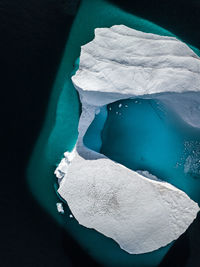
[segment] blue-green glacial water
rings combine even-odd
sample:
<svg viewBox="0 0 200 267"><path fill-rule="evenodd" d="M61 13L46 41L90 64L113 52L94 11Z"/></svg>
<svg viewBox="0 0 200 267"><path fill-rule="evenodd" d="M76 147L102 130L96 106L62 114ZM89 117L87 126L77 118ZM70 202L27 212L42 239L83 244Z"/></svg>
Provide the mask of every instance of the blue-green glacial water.
<svg viewBox="0 0 200 267"><path fill-rule="evenodd" d="M90 126L84 138L84 142L86 146L97 151L135 171L147 171L163 181L167 181L188 194L196 202L200 203L200 196L199 192L200 184L200 129L188 125L171 110L159 100L147 99L126 99L109 104L107 107L102 107L101 112L96 117Z"/></svg>

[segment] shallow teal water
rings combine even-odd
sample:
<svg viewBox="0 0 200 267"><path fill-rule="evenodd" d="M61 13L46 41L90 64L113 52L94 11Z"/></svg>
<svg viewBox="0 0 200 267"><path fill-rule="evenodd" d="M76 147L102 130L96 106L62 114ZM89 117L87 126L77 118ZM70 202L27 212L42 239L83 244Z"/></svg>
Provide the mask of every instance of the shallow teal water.
<svg viewBox="0 0 200 267"><path fill-rule="evenodd" d="M98 114L88 130L84 139L85 145L101 153L133 170L139 170L148 171L162 180L170 183L187 193L196 202L200 203L200 196L199 192L200 184L200 130L190 126L182 120L172 111L160 101L149 99L126 99L108 105L108 117L104 109ZM102 144L101 148L97 150L94 146L95 140L95 136L91 133L95 133L98 138L98 145L100 136L102 140ZM105 121L105 124L97 134L97 129L102 126L102 121Z"/></svg>
<svg viewBox="0 0 200 267"><path fill-rule="evenodd" d="M154 252L140 255L131 255L121 250L117 244L112 240L91 229L88 229L78 224L77 220L69 218L70 211L66 203L65 206L65 216L58 214L56 207L56 202L61 202L55 191L55 187L56 179L53 173L57 164L59 163L65 151L71 151L76 141L78 133L77 129L80 112L80 105L78 95L73 86L71 79L72 72L74 68L74 63L80 54L80 46L92 40L94 36L94 29L97 27L109 27L115 24L124 24L135 29L147 32L150 32L162 35L175 36L174 34L161 27L151 22L124 11L113 5L103 0L82 0L78 13L72 27L63 56L54 84L43 128L36 144L27 169L27 180L31 191L35 198L45 210L51 214L57 222L61 224L71 235L85 250L90 255L105 266L130 266L139 267L146 266L157 266L168 251L170 245ZM98 144L95 149L100 149L101 140L99 135ZM200 53L196 48L191 47L195 52Z"/></svg>

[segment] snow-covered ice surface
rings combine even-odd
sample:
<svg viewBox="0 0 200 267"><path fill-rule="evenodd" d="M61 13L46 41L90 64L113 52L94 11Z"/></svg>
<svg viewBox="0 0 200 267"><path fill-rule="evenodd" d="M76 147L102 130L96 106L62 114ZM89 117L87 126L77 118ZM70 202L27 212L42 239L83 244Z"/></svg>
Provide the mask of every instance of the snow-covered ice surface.
<svg viewBox="0 0 200 267"><path fill-rule="evenodd" d="M161 36L134 30L123 25L117 25L110 28L100 28L95 30L95 37L93 41L81 47L81 51L79 69L72 78L73 83L79 94L82 105L82 111L79 123L79 136L75 147L72 153L66 152L64 158L55 171L59 181L59 187L58 191L62 198L66 200L73 215L81 225L92 228L113 239L126 251L132 254L138 254L152 251L166 245L177 238L185 231L195 218L199 209L198 205L183 192L170 184L157 179L147 172L135 172L97 152L89 149L83 144L83 138L87 130L101 106L122 99L137 97L160 99L172 108L189 124L196 127L200 127L200 61L197 55L185 44L173 37Z"/></svg>

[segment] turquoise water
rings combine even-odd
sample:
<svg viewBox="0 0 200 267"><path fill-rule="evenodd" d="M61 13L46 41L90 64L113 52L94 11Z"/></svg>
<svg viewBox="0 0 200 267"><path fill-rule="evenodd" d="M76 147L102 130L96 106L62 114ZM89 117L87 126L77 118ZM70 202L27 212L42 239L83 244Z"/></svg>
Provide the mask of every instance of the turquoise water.
<svg viewBox="0 0 200 267"><path fill-rule="evenodd" d="M160 179L168 182L187 193L196 202L200 203L200 196L199 192L200 184L200 130L188 125L171 110L160 101L151 99L128 99L115 102L107 106L108 114L104 111L105 107L102 108L102 113L98 114L88 130L84 139L84 144L92 149L96 149L94 146L95 141L93 133L95 132L99 143L99 139L101 136L102 144L101 148L95 151L100 152L115 161L120 163L133 170L146 170ZM97 129L96 125L102 126L103 116L105 124L97 134Z"/></svg>
<svg viewBox="0 0 200 267"><path fill-rule="evenodd" d="M78 224L77 220L69 218L70 211L66 203L64 207L65 211L65 216L58 214L56 207L56 202L61 202L55 191L54 187L56 180L54 173L56 166L60 161L65 151L71 151L76 141L78 133L77 128L81 109L78 96L71 81L71 76L74 69L74 63L80 54L80 46L92 40L94 36L94 29L98 27L109 27L115 24L124 24L135 29L147 32L150 32L162 35L175 36L174 34L159 26L151 22L124 11L106 1L100 0L83 0L71 29L70 35L67 41L60 66L54 83L44 124L30 160L27 170L27 180L31 192L40 204L59 224L63 226L68 233L84 248L86 252L99 262L106 266L127 266L138 267L149 266L157 266L161 261L167 252L170 246L158 250L154 252L140 255L131 255L121 250L117 244L112 240L91 229L88 229ZM101 145L101 137L99 134L97 145L93 144L95 149L100 149ZM191 47L196 53L200 53L197 49L191 46Z"/></svg>

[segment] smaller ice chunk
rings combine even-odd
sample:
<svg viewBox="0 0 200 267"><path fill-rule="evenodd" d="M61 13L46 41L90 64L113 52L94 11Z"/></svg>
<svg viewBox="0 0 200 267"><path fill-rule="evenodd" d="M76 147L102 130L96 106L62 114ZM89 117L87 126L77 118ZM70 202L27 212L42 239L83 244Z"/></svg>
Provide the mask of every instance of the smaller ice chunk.
<svg viewBox="0 0 200 267"><path fill-rule="evenodd" d="M57 210L58 212L62 214L64 214L64 211L62 203L58 202L57 204L56 202Z"/></svg>

